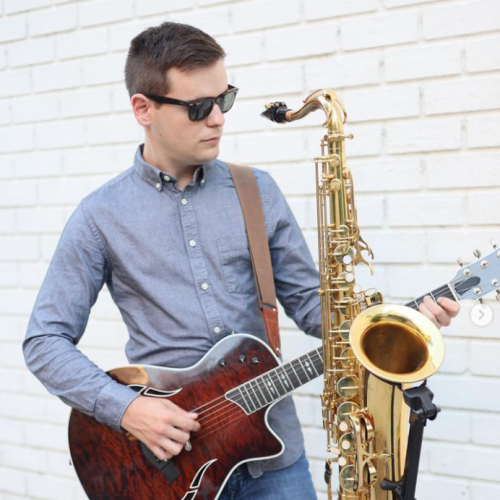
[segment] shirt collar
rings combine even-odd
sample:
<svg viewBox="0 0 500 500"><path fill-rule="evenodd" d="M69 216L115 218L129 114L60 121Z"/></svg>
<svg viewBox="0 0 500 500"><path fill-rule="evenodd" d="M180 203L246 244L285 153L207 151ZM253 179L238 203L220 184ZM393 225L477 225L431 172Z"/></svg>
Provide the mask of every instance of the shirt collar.
<svg viewBox="0 0 500 500"><path fill-rule="evenodd" d="M176 178L145 161L143 157L144 142L137 147L135 155L133 168L142 179L159 191L163 190L164 183L168 183L177 182ZM193 180L193 184L198 184L203 188L209 173L213 166L214 161L210 161L202 165L195 170Z"/></svg>

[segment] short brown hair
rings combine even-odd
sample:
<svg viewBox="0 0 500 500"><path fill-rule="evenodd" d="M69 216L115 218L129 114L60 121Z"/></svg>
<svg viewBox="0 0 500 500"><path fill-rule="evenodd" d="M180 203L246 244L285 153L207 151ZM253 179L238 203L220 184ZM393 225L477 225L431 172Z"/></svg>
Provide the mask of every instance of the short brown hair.
<svg viewBox="0 0 500 500"><path fill-rule="evenodd" d="M164 95L169 92L168 69L176 68L184 72L199 68L211 66L225 57L225 53L221 46L209 35L199 29L189 25L170 22L165 22L158 26L149 28L137 35L132 41L128 53L125 68L125 83L130 97L136 93Z"/></svg>

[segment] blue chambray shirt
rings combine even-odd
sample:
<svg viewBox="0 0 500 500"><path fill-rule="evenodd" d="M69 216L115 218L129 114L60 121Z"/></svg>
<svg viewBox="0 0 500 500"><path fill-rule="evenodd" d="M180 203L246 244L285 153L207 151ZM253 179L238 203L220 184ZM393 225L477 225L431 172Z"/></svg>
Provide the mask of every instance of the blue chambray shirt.
<svg viewBox="0 0 500 500"><path fill-rule="evenodd" d="M90 311L105 283L124 320L130 336L126 346L126 354L130 363L175 367L187 367L195 363L217 342L233 332L245 332L267 341L258 301L243 217L234 184L226 164L218 159L197 168L192 182L181 192L176 186L176 180L143 160L141 143L137 149L133 166L83 199L70 218L63 232L36 301L23 346L28 367L52 393L71 406L119 430L122 417L127 407L138 395L135 391L114 381L75 347L85 331ZM271 253L277 295L286 312L305 333L320 337L319 276L302 234L283 195L270 175L262 170L254 169L262 202ZM274 459L248 463L249 471L255 478L264 471L280 469L293 463L303 451L303 439L292 398L287 396L270 410L269 424L287 445L284 454Z"/></svg>

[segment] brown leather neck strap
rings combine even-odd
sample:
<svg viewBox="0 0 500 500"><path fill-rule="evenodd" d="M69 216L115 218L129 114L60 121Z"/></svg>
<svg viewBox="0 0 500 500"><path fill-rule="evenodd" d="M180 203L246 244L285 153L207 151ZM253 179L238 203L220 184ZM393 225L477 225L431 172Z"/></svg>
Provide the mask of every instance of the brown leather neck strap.
<svg viewBox="0 0 500 500"><path fill-rule="evenodd" d="M265 325L270 346L277 355L281 357L281 349L275 287L269 246L260 196L252 168L231 164L227 164L233 179L240 202L245 222L251 257L257 288L260 308Z"/></svg>

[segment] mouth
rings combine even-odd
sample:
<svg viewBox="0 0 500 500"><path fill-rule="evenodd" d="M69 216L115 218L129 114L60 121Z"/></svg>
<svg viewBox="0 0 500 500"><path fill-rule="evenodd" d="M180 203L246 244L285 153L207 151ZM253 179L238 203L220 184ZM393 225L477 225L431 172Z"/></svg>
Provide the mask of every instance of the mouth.
<svg viewBox="0 0 500 500"><path fill-rule="evenodd" d="M215 143L219 141L221 137L222 136L218 136L205 140L201 141L203 142L212 143Z"/></svg>

